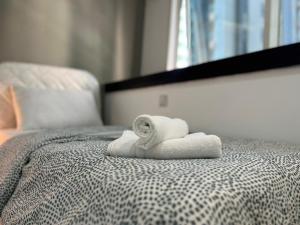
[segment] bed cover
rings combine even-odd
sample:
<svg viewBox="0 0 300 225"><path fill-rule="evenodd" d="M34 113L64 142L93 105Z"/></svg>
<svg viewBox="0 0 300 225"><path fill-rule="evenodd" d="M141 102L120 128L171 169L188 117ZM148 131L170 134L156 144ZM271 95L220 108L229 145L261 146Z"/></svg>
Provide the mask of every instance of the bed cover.
<svg viewBox="0 0 300 225"><path fill-rule="evenodd" d="M57 130L24 135L12 139L0 147L0 210L3 224L157 224L272 224L300 224L300 149L299 145L243 139L222 138L223 144L223 157L219 159L169 160L133 159L106 156L106 151L108 143L122 133L120 128L111 127Z"/></svg>

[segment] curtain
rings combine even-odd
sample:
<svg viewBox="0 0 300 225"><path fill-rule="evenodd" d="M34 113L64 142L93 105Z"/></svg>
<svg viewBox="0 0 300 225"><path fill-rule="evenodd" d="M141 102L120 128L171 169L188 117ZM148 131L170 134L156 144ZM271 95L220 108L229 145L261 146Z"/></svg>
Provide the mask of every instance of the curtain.
<svg viewBox="0 0 300 225"><path fill-rule="evenodd" d="M191 65L214 60L220 59L263 49L264 37L264 0L208 0L186 0L187 20L187 34L189 53L189 59Z"/></svg>

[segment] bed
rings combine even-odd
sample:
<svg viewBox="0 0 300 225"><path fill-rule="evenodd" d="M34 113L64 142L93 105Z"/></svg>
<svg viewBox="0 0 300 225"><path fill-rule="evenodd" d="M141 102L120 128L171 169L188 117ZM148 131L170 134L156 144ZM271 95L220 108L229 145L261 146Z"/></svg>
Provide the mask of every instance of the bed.
<svg viewBox="0 0 300 225"><path fill-rule="evenodd" d="M16 136L8 140L0 146L0 210L3 224L159 224L237 224L241 225L270 224L300 224L300 145L280 142L270 142L259 140L221 137L223 144L223 157L218 159L168 160L134 159L108 156L106 152L109 143L121 135L124 127L102 126L50 129Z"/></svg>

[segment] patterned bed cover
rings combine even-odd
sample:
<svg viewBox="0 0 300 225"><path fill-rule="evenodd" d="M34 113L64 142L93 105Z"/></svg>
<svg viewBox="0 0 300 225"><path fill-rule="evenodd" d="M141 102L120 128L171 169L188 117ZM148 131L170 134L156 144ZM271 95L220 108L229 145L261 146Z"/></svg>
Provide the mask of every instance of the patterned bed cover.
<svg viewBox="0 0 300 225"><path fill-rule="evenodd" d="M30 134L14 138L0 147L0 209L3 225L21 224L215 224L300 224L300 146L296 145L252 140L223 138L223 157L219 159L169 160L133 159L106 156L106 149L109 142L120 134L120 129L113 127L104 127L75 130L66 130L42 132L37 134Z"/></svg>

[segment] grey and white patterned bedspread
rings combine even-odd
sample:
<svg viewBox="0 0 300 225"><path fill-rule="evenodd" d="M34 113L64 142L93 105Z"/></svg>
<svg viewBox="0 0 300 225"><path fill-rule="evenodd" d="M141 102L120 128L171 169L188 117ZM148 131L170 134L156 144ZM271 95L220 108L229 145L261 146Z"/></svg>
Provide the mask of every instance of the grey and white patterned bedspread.
<svg viewBox="0 0 300 225"><path fill-rule="evenodd" d="M300 224L300 146L249 140L223 139L224 156L220 159L168 160L160 160L113 158L105 155L106 149L110 140L108 130L113 132L114 128L102 128L100 129L86 129L79 132L70 130L46 132L35 135L20 136L0 147L0 211L4 224L58 224L62 225L75 224L209 224L240 225L249 224ZM98 135L90 135L98 131Z"/></svg>

